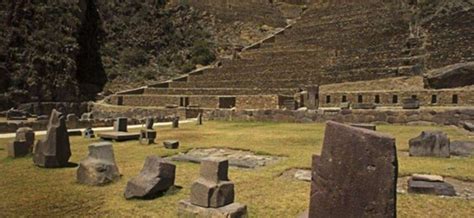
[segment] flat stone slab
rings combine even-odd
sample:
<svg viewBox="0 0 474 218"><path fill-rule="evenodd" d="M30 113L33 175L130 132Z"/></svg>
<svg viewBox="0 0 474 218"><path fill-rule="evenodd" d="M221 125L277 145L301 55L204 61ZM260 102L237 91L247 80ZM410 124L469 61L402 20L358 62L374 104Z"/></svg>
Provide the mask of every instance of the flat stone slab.
<svg viewBox="0 0 474 218"><path fill-rule="evenodd" d="M178 217L183 218L203 218L207 217L218 218L243 218L247 217L247 206L239 203L234 203L218 208L206 208L194 205L188 200L183 200L179 202L178 209Z"/></svg>
<svg viewBox="0 0 474 218"><path fill-rule="evenodd" d="M444 180L442 176L436 175L417 174L413 174L412 177L413 180L418 181L438 182L444 182Z"/></svg>
<svg viewBox="0 0 474 218"><path fill-rule="evenodd" d="M423 181L419 181L413 179L413 178L408 180L408 192L410 193L425 194L436 195L451 196L455 196L456 192L453 186L450 184L446 182L439 182Z"/></svg>
<svg viewBox="0 0 474 218"><path fill-rule="evenodd" d="M140 133L136 133L122 132L113 131L111 132L107 132L99 133L98 135L101 139L108 140L122 141L133 140L138 140L140 137Z"/></svg>
<svg viewBox="0 0 474 218"><path fill-rule="evenodd" d="M452 141L450 145L450 154L456 156L462 156L466 157L470 156L474 154L474 141Z"/></svg>
<svg viewBox="0 0 474 218"><path fill-rule="evenodd" d="M277 162L283 158L283 157L263 155L255 155L253 152L240 150L220 148L210 148L206 149L193 149L186 153L181 153L177 155L170 157L172 161L181 161L197 163L201 163L203 159L211 157L221 158L225 158L229 160L229 165L231 166L243 168L254 168L266 166Z"/></svg>

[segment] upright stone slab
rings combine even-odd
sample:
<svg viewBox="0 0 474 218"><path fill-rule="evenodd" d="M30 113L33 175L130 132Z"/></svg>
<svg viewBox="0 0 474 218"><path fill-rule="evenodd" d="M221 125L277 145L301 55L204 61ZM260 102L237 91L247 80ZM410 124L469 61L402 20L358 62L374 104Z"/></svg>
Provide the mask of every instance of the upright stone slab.
<svg viewBox="0 0 474 218"><path fill-rule="evenodd" d="M50 118L47 129L47 134L45 138L37 142L34 148L33 153L33 160L34 164L41 167L50 168L63 167L67 166L71 154L69 138L66 126L65 120L65 116L61 113L53 109Z"/></svg>
<svg viewBox="0 0 474 218"><path fill-rule="evenodd" d="M123 117L119 117L121 118L117 118L115 122L114 120L114 131L122 132L126 132L128 131L127 128L128 123L126 122L128 122L127 118Z"/></svg>
<svg viewBox="0 0 474 218"><path fill-rule="evenodd" d="M100 143L91 144L89 147L89 153L88 157L80 162L79 167L77 171L77 181L82 184L84 184L96 186L103 185L116 181L120 178L119 170L116 164L113 149L112 143L108 142L98 142Z"/></svg>
<svg viewBox="0 0 474 218"><path fill-rule="evenodd" d="M383 134L330 121L327 123L321 156L313 156L312 177L310 200L309 217L396 217L396 188L398 165L394 138Z"/></svg>
<svg viewBox="0 0 474 218"><path fill-rule="evenodd" d="M197 124L198 125L202 125L203 123L202 117L202 113L199 113L197 117L196 125Z"/></svg>
<svg viewBox="0 0 474 218"><path fill-rule="evenodd" d="M22 127L18 129L17 128L15 139L15 141L24 141L29 148L30 152L32 150L34 145L35 139L35 134L32 128L26 127Z"/></svg>
<svg viewBox="0 0 474 218"><path fill-rule="evenodd" d="M201 162L200 178L191 185L191 199L180 201L178 208L178 217L247 217L247 211L246 206L238 203L234 203L234 185L228 178L228 160L220 158L208 158Z"/></svg>
<svg viewBox="0 0 474 218"><path fill-rule="evenodd" d="M146 158L144 166L139 175L131 179L127 184L124 195L126 199L139 198L151 198L162 192L167 190L174 185L175 178L175 174L176 166L173 164L157 156L150 156Z"/></svg>
<svg viewBox="0 0 474 218"><path fill-rule="evenodd" d="M179 128L179 118L180 120L179 116L177 116L173 118L172 123L172 128Z"/></svg>
<svg viewBox="0 0 474 218"><path fill-rule="evenodd" d="M448 137L445 133L438 131L423 131L420 136L409 140L409 152L410 156L422 156L443 157L450 157L450 141Z"/></svg>
<svg viewBox="0 0 474 218"><path fill-rule="evenodd" d="M150 117L146 119L145 125L145 129L141 129L140 132L140 140L139 138L140 144L146 144L148 145L153 144L156 138L157 134L155 130L153 128L154 123L154 119Z"/></svg>
<svg viewBox="0 0 474 218"><path fill-rule="evenodd" d="M319 86L309 86L311 87L307 87L307 92L306 107L310 110L312 110L317 109L318 105L317 99L319 92Z"/></svg>
<svg viewBox="0 0 474 218"><path fill-rule="evenodd" d="M147 117L149 118L146 118L145 124L145 128L148 130L153 130L154 120L152 117Z"/></svg>

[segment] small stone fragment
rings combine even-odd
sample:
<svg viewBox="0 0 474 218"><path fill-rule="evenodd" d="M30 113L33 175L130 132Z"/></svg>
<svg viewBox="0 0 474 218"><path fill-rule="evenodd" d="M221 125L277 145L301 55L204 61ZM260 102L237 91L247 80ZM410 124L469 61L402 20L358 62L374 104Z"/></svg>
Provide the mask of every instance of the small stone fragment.
<svg viewBox="0 0 474 218"><path fill-rule="evenodd" d="M167 140L163 142L164 147L167 149L175 149L179 148L179 141L177 140Z"/></svg>

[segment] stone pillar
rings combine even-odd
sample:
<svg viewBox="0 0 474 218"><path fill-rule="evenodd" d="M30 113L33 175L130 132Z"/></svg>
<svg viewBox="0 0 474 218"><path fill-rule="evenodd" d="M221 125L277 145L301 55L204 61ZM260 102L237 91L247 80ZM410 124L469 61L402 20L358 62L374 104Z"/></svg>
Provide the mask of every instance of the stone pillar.
<svg viewBox="0 0 474 218"><path fill-rule="evenodd" d="M114 123L114 131L125 132L127 132L127 127L128 123L126 122L128 122L127 118L123 117L119 117L119 119L118 117Z"/></svg>
<svg viewBox="0 0 474 218"><path fill-rule="evenodd" d="M179 128L179 121L180 117L179 116L175 116L172 121L172 128Z"/></svg>
<svg viewBox="0 0 474 218"><path fill-rule="evenodd" d="M310 86L308 87L307 88L307 98L305 102L307 108L311 110L314 110L318 108L319 101L318 103L319 95L319 86Z"/></svg>
<svg viewBox="0 0 474 218"><path fill-rule="evenodd" d="M398 170L398 165L394 138L390 136L373 131L353 127L331 121L327 123L321 156L313 155L309 217L396 217L396 186Z"/></svg>
<svg viewBox="0 0 474 218"><path fill-rule="evenodd" d="M246 205L234 203L234 185L228 178L228 160L217 158L208 158L201 162L200 178L193 183L191 187L191 199L180 201L178 208L178 217L247 217L247 212Z"/></svg>
<svg viewBox="0 0 474 218"><path fill-rule="evenodd" d="M115 160L113 148L112 143L108 142L98 142L100 143L91 144L89 147L89 154L87 158L81 161L77 170L77 179L78 183L96 186L103 185L116 181L120 178L120 174L117 166Z"/></svg>

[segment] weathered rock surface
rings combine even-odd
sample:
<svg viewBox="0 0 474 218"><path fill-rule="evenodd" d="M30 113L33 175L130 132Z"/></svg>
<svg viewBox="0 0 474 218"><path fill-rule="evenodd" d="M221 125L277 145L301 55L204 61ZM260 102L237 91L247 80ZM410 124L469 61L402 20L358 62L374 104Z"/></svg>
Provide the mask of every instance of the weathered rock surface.
<svg viewBox="0 0 474 218"><path fill-rule="evenodd" d="M62 167L67 166L71 154L69 138L66 126L65 120L65 116L61 113L55 110L53 110L50 116L50 119L48 124L47 133L46 137L42 140L38 141L33 150L34 155L33 157L33 161L37 166L49 168Z"/></svg>
<svg viewBox="0 0 474 218"><path fill-rule="evenodd" d="M247 217L247 206L239 203L234 203L218 208L206 208L194 205L188 200L181 200L178 205L178 217L183 218L210 218L208 217L217 218L243 218Z"/></svg>
<svg viewBox="0 0 474 218"><path fill-rule="evenodd" d="M450 157L450 141L448 137L445 133L438 131L431 132L429 131L423 131L420 136L409 140L409 152L410 156L422 156L445 157Z"/></svg>
<svg viewBox="0 0 474 218"><path fill-rule="evenodd" d="M434 181L421 178L420 178L413 177L408 180L408 192L411 193L424 194L439 195L450 196L454 196L456 195L456 191L452 185L446 182L442 181Z"/></svg>
<svg viewBox="0 0 474 218"><path fill-rule="evenodd" d="M175 177L176 166L173 164L157 156L150 156L146 158L144 166L139 175L131 179L127 184L124 195L126 199L137 198L152 198L161 192L165 191L174 185Z"/></svg>
<svg viewBox="0 0 474 218"><path fill-rule="evenodd" d="M8 156L13 158L22 157L28 155L31 151L30 147L27 143L26 141L16 141L16 140L7 145L7 152Z"/></svg>
<svg viewBox="0 0 474 218"><path fill-rule="evenodd" d="M450 143L450 154L456 156L466 156L464 157L470 156L474 154L474 141L454 141Z"/></svg>
<svg viewBox="0 0 474 218"><path fill-rule="evenodd" d="M465 129L471 132L474 132L474 124L470 122L465 121L463 124L464 129Z"/></svg>
<svg viewBox="0 0 474 218"><path fill-rule="evenodd" d="M330 121L327 124L321 156L313 155L313 163L309 217L396 217L396 188L398 165L394 138L383 134Z"/></svg>
<svg viewBox="0 0 474 218"><path fill-rule="evenodd" d="M229 165L228 160L219 158L209 158L202 161L201 166L200 174L200 178L192 184L191 189L191 197L190 202L195 205L203 207L210 207L215 208L222 207L229 204L233 203L234 199L234 184L228 180L228 167Z"/></svg>
<svg viewBox="0 0 474 218"><path fill-rule="evenodd" d="M163 142L164 147L168 149L175 149L179 148L179 141L177 140L167 140Z"/></svg>
<svg viewBox="0 0 474 218"><path fill-rule="evenodd" d="M369 130L376 131L376 125L372 124L357 123L355 124L350 124L350 126L354 127L367 129Z"/></svg>
<svg viewBox="0 0 474 218"><path fill-rule="evenodd" d="M117 121L114 121L114 131L123 132L127 132L128 119L124 117L120 117L115 120Z"/></svg>
<svg viewBox="0 0 474 218"><path fill-rule="evenodd" d="M453 88L474 85L474 62L469 62L465 63L460 63L451 65L438 69L434 70L424 77L425 82L425 86L428 88L442 89L443 88Z"/></svg>
<svg viewBox="0 0 474 218"><path fill-rule="evenodd" d="M89 153L88 157L80 162L79 167L77 171L77 181L82 184L97 186L104 185L116 181L120 178L119 170L116 164L113 149L112 143L108 142L98 142L100 143L91 144L89 147Z"/></svg>

